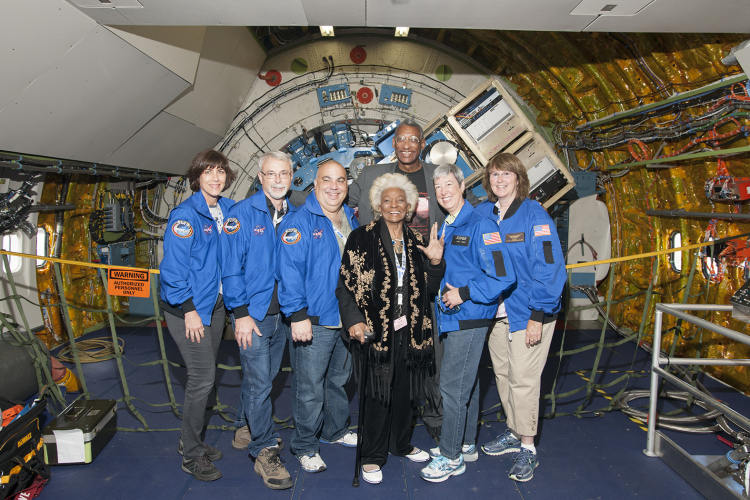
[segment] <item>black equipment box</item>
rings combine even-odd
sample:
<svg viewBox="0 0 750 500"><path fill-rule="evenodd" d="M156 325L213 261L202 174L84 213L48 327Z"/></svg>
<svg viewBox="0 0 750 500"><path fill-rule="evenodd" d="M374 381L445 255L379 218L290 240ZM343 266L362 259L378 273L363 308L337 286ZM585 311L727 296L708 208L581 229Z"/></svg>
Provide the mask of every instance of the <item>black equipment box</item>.
<svg viewBox="0 0 750 500"><path fill-rule="evenodd" d="M45 456L48 464L53 465L65 463L72 464L90 463L100 452L113 436L116 430L117 422L115 400L90 400L86 401L77 401L69 407L52 422L43 429ZM81 430L83 435L84 457L83 461L59 461L58 445L54 431L72 431Z"/></svg>

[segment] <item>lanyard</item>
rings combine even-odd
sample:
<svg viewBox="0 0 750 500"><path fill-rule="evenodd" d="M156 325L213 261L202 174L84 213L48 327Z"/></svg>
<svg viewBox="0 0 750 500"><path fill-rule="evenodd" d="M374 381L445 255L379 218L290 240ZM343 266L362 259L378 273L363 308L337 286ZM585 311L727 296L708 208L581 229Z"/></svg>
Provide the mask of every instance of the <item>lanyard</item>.
<svg viewBox="0 0 750 500"><path fill-rule="evenodd" d="M448 225L447 221L444 221L443 225L441 229L441 237L444 241L445 233L446 229Z"/></svg>
<svg viewBox="0 0 750 500"><path fill-rule="evenodd" d="M287 200L285 199L283 202L282 210L281 211L277 210L274 211L273 222L274 227L278 226L278 224L282 221L288 210Z"/></svg>
<svg viewBox="0 0 750 500"><path fill-rule="evenodd" d="M344 241L346 241L346 239L343 233L333 224L331 224L334 232L335 232L336 236L343 240Z"/></svg>
<svg viewBox="0 0 750 500"><path fill-rule="evenodd" d="M403 287L403 278L405 273L406 263L406 259L405 242L403 242L402 244L401 261L400 265L397 257L396 259L397 271L398 287Z"/></svg>

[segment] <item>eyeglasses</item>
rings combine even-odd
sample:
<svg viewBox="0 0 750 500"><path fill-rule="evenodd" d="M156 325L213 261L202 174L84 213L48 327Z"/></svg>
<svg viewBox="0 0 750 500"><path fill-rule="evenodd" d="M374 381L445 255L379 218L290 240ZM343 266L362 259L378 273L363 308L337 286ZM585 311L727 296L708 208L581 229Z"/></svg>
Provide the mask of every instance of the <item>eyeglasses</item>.
<svg viewBox="0 0 750 500"><path fill-rule="evenodd" d="M407 141L411 144L414 145L418 144L422 140L416 136L411 136L407 137L400 135L396 137L396 142L397 144L401 144Z"/></svg>
<svg viewBox="0 0 750 500"><path fill-rule="evenodd" d="M267 178L279 178L283 180L291 177L291 173L287 171L277 172L262 172L261 170L260 174Z"/></svg>

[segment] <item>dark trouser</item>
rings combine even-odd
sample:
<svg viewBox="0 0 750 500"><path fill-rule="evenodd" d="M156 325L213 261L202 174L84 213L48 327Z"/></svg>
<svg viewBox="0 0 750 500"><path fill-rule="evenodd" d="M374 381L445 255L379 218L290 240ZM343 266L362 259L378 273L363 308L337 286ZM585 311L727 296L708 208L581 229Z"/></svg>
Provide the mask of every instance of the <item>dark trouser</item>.
<svg viewBox="0 0 750 500"><path fill-rule="evenodd" d="M440 373L445 349L443 344L443 340L439 337L437 328L433 328L433 342L435 353L435 374L431 377L425 377L424 383L425 401L422 418L425 425L433 428L442 426L443 420L443 407L442 396L440 390ZM433 325L436 325L435 319L433 314ZM432 300L431 309L435 308Z"/></svg>
<svg viewBox="0 0 750 500"><path fill-rule="evenodd" d="M412 432L411 422L412 416L412 402L410 396L410 375L405 358L406 348L409 341L404 329L397 333L392 344L393 366L394 371L391 388L391 398L389 403L384 404L373 398L370 392L370 383L366 392L362 437L362 464L374 464L381 467L387 462L388 452L395 456L404 456L412 452L413 447L410 443Z"/></svg>
<svg viewBox="0 0 750 500"><path fill-rule="evenodd" d="M211 326L204 325L204 336L199 343L187 339L184 319L173 315L165 311L165 318L169 332L178 347L185 363L188 377L185 392L181 430L184 457L193 459L200 456L205 452L200 435L203 428L207 402L209 395L214 384L216 367L216 359L225 324L225 311L222 296L219 295L212 314Z"/></svg>

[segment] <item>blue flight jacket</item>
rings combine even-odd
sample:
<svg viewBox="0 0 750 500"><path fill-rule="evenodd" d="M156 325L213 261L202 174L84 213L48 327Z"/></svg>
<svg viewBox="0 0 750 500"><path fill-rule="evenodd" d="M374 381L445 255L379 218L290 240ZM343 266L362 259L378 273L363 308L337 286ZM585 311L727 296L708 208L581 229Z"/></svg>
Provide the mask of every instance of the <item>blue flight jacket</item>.
<svg viewBox="0 0 750 500"><path fill-rule="evenodd" d="M179 308L185 313L196 310L204 325L211 325L211 317L219 293L221 278L221 257L219 251L220 230L210 212L204 196L199 190L171 211L164 237L163 251L164 257L160 264L160 294L163 301L171 306ZM225 215L234 204L234 200L220 197L217 203Z"/></svg>
<svg viewBox="0 0 750 500"><path fill-rule="evenodd" d="M441 301L442 292L436 297L436 314L440 333L488 326L496 316L498 300L502 292L513 285L516 279L514 269L506 247L501 241L497 226L474 209L468 201L464 203L458 215L452 224L443 224L438 235L444 237L445 245L444 258L446 262L446 271L440 286L442 291L446 288L446 283L458 288L463 301L457 313L447 314L441 310L448 308Z"/></svg>
<svg viewBox="0 0 750 500"><path fill-rule="evenodd" d="M271 303L275 282L276 250L276 233L265 193L261 190L250 197L235 204L225 216L224 231L220 246L223 263L222 268L224 301L228 309L232 310L236 318L250 316L257 321L263 321ZM297 209L287 200L288 211L286 217Z"/></svg>
<svg viewBox="0 0 750 500"><path fill-rule="evenodd" d="M529 318L542 323L545 316L553 315L560 311L562 291L567 280L562 249L553 220L538 202L528 199L514 201L508 209L503 220L499 222L499 231L513 262L518 280L517 286L504 292L503 296L511 332L526 329ZM497 223L499 216L497 207L488 200L477 207L477 211L490 218Z"/></svg>
<svg viewBox="0 0 750 500"><path fill-rule="evenodd" d="M294 322L302 321L309 318L314 325L335 326L340 322L338 301L335 294L341 263L341 255L332 222L325 216L313 190L307 198L305 204L284 219L278 227L276 274L278 284L278 297L281 311ZM359 225L352 209L344 204L343 208L352 230L356 229Z"/></svg>

